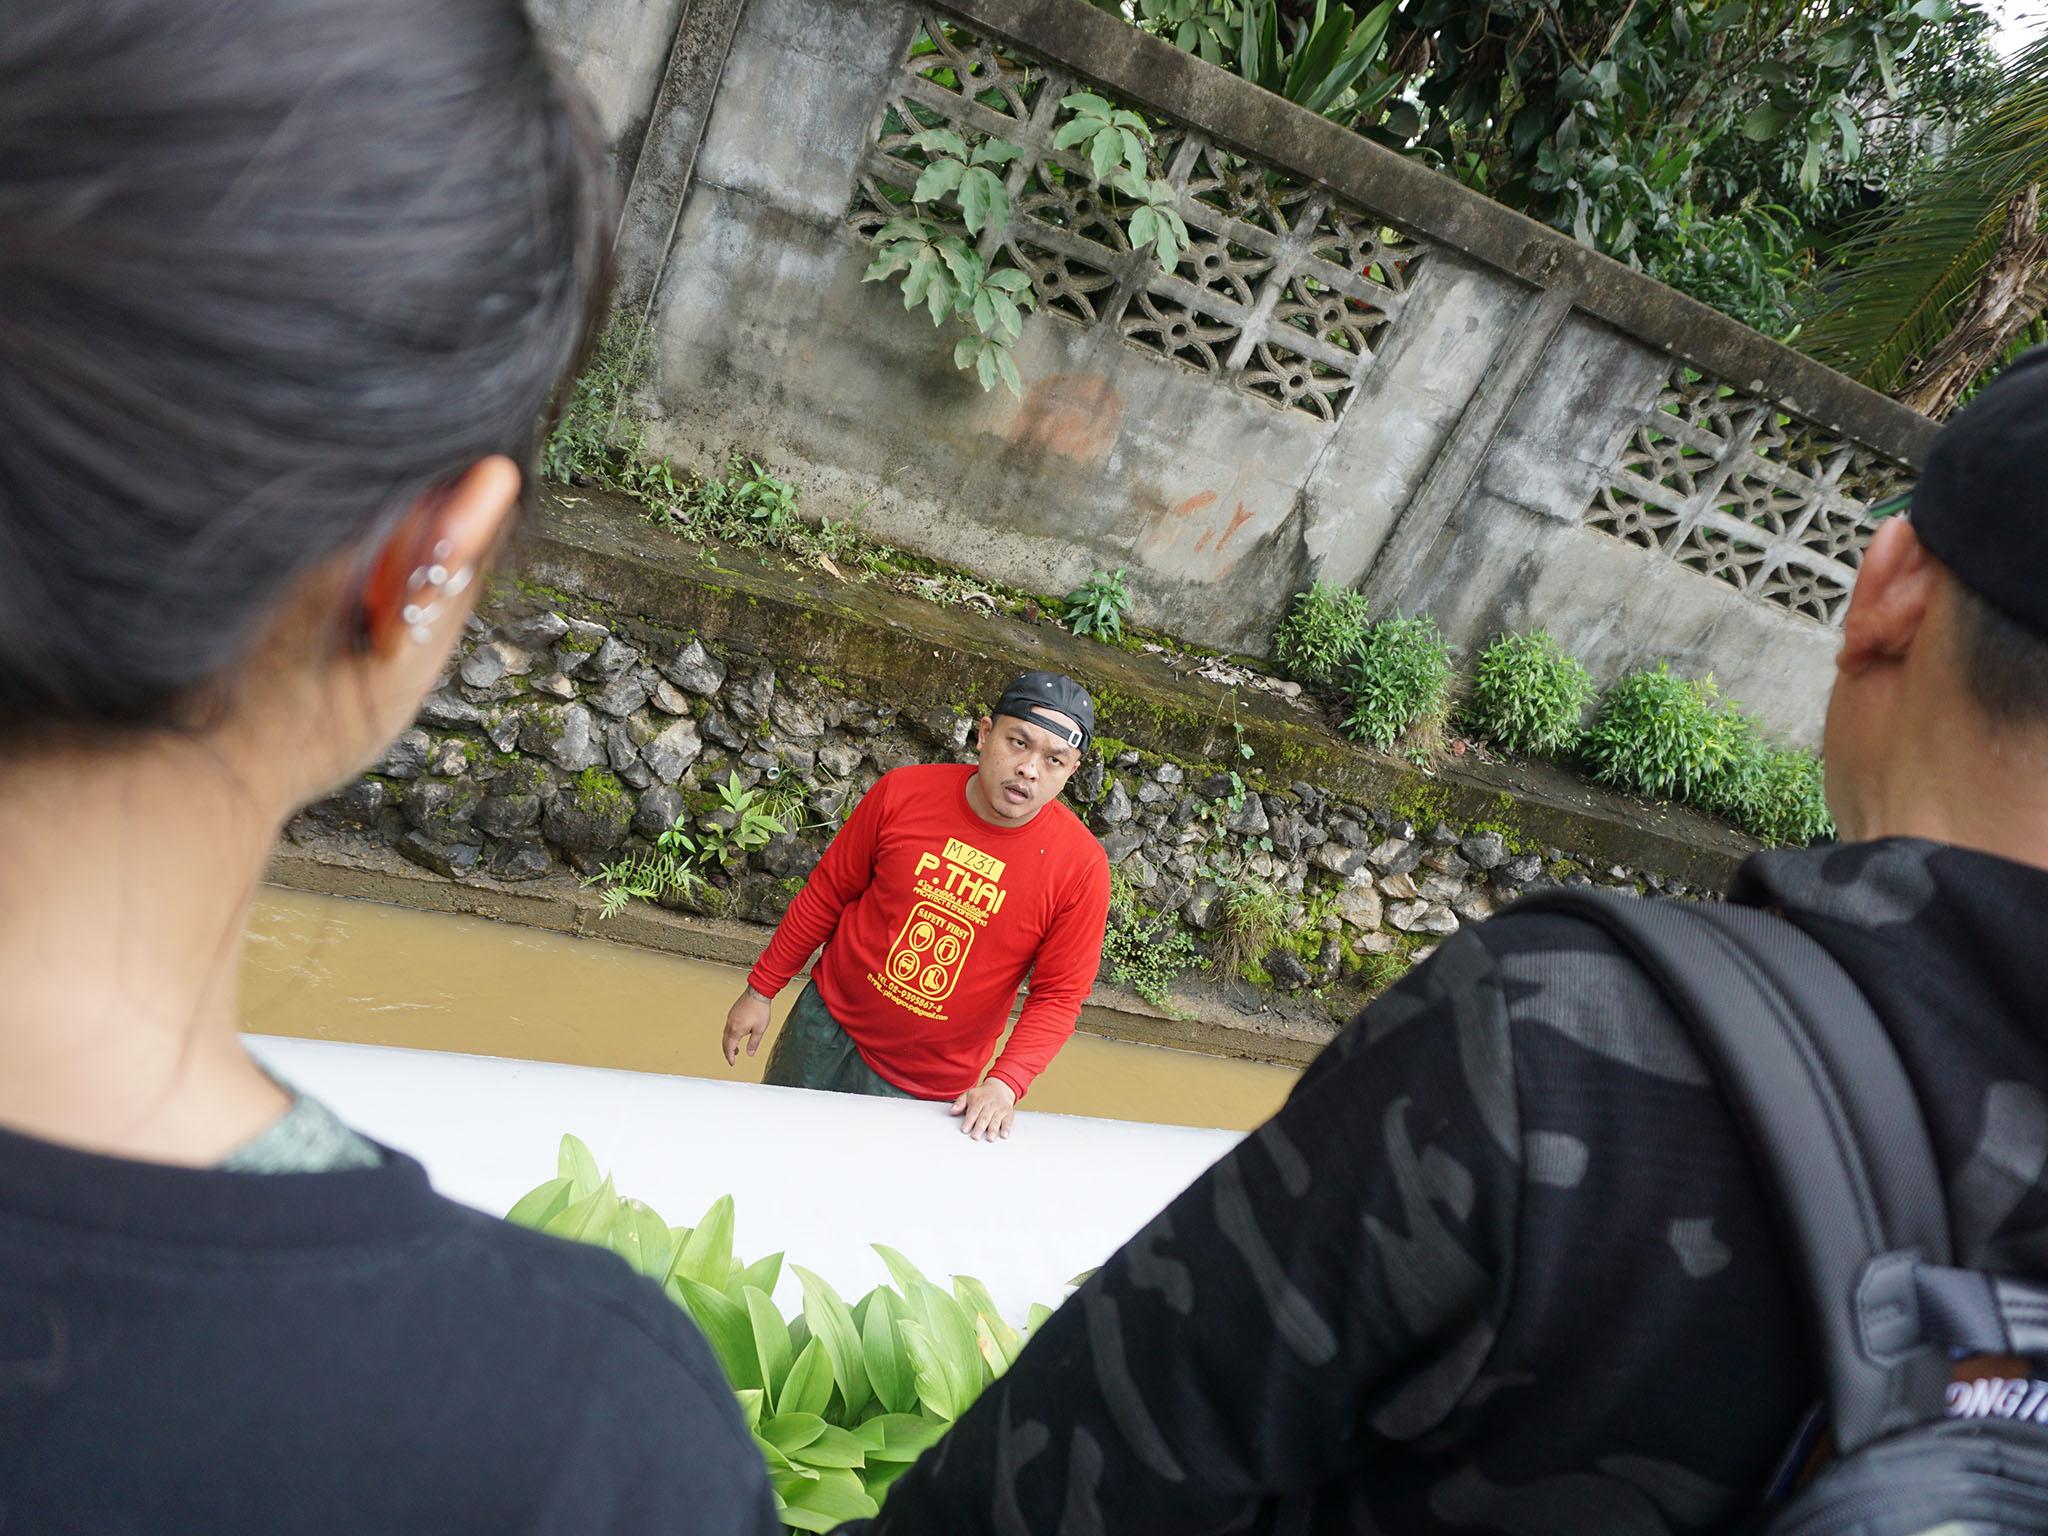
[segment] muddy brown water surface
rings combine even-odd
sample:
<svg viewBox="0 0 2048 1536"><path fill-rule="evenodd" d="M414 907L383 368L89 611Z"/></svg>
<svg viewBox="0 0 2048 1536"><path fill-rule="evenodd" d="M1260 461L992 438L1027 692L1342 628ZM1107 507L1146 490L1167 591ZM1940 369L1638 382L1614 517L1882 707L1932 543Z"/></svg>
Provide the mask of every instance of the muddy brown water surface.
<svg viewBox="0 0 2048 1536"><path fill-rule="evenodd" d="M728 1070L718 1047L725 1015L743 983L743 972L725 966L503 923L265 887L252 914L241 1001L245 1026L259 1033L427 1049L710 1078L759 1081L773 1032L757 1057ZM1034 1085L1025 1106L1036 1111L1240 1130L1252 1129L1279 1107L1297 1075L1293 1069L1084 1036L1076 1035ZM777 1028L799 991L793 984L775 1004Z"/></svg>

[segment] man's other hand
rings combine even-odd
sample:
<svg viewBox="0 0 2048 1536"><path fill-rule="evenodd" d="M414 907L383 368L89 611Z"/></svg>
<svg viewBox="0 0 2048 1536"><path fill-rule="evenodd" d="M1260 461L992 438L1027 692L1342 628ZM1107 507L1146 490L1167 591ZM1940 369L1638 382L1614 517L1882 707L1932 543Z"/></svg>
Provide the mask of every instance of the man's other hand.
<svg viewBox="0 0 2048 1536"><path fill-rule="evenodd" d="M1015 1112L1016 1097L1008 1085L1001 1080L992 1077L957 1098L950 1107L951 1114L962 1117L961 1131L977 1140L1008 1139Z"/></svg>
<svg viewBox="0 0 2048 1536"><path fill-rule="evenodd" d="M724 1054L729 1066L736 1064L743 1041L748 1057L754 1056L770 1022L770 1002L748 987L731 1007L726 1020L723 1037Z"/></svg>

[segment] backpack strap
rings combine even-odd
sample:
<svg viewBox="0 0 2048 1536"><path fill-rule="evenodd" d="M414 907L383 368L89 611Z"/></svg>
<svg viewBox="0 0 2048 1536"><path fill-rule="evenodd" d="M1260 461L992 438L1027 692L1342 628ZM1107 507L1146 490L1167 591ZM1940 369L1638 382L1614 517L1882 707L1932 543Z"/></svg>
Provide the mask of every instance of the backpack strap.
<svg viewBox="0 0 2048 1536"><path fill-rule="evenodd" d="M1684 905L1589 890L1556 888L1526 897L1510 911L1567 915L1599 926L1633 956L1674 1005L1762 1163L1796 1254L1823 1366L1833 1442L1844 1455L1884 1435L1941 1417L1950 1363L1926 1325L1946 1316L1986 1334L2005 1322L1995 1294L1967 1283L1989 1279L1950 1269L1947 1203L1919 1106L1894 1049L1860 990L1825 950L1791 923L1754 909L1720 904Z"/></svg>

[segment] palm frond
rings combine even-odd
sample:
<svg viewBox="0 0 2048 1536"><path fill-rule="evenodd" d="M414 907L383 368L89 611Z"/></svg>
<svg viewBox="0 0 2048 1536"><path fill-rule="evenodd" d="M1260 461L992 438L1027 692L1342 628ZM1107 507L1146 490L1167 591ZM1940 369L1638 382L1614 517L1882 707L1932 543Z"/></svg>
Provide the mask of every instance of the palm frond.
<svg viewBox="0 0 2048 1536"><path fill-rule="evenodd" d="M1910 367L1947 333L1999 246L2009 202L2025 188L2048 181L2048 36L2013 58L2001 79L1997 105L1960 138L1899 201L1889 202L1853 228L1837 248L1824 286L1825 307L1808 319L1801 344L1809 353L1880 391L1897 389Z"/></svg>

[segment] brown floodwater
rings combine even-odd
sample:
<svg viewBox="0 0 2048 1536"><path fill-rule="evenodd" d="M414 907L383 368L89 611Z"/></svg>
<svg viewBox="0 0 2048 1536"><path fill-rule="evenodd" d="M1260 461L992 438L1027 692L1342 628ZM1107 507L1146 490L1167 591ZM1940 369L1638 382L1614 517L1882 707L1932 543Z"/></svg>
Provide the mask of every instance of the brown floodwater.
<svg viewBox="0 0 2048 1536"><path fill-rule="evenodd" d="M694 1076L759 1081L773 1032L757 1057L728 1070L718 1047L725 1013L742 986L743 972L729 967L474 917L425 913L382 904L264 888L253 912L243 983L244 1025L255 1032ZM1076 1035L1034 1085L1026 1104L1032 1110L1205 1127L1250 1130L1277 1109L1296 1077L1294 1069ZM799 991L792 985L774 1007L777 1026Z"/></svg>

